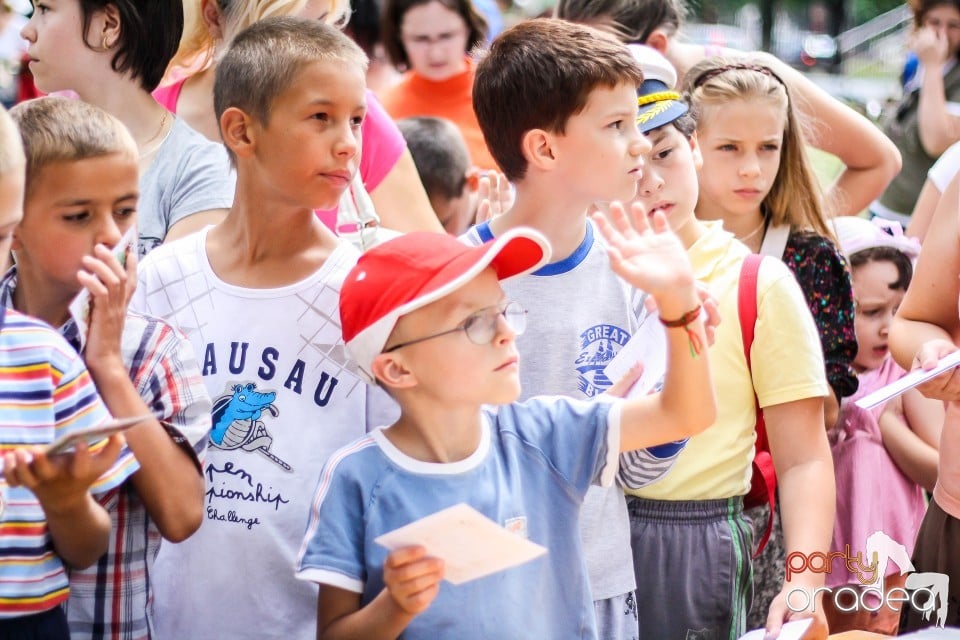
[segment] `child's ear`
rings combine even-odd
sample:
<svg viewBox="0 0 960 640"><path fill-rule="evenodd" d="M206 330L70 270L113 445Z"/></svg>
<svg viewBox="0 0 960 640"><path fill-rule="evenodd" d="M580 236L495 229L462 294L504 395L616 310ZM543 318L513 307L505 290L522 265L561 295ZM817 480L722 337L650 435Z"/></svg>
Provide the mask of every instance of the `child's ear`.
<svg viewBox="0 0 960 640"><path fill-rule="evenodd" d="M416 378L412 371L404 364L402 356L396 353L380 353L374 360L371 366L373 375L384 386L391 389L402 389L416 386Z"/></svg>
<svg viewBox="0 0 960 640"><path fill-rule="evenodd" d="M223 25L222 27L223 17L217 0L201 0L200 5L200 14L206 28L212 39L216 41L223 39Z"/></svg>
<svg viewBox="0 0 960 640"><path fill-rule="evenodd" d="M556 159L553 146L554 134L549 133L541 129L533 129L525 133L521 141L521 150L525 159L530 166L545 170L549 170L553 165Z"/></svg>
<svg viewBox="0 0 960 640"><path fill-rule="evenodd" d="M662 55L665 55L669 42L669 36L663 31L659 29L654 29L643 44L644 44L654 49Z"/></svg>
<svg viewBox="0 0 960 640"><path fill-rule="evenodd" d="M221 135L226 146L238 157L247 157L253 153L257 138L257 133L254 119L239 108L230 107L221 115L220 122Z"/></svg>
<svg viewBox="0 0 960 640"><path fill-rule="evenodd" d="M11 251L16 251L21 250L23 246L19 239L22 222L14 228L12 234L11 247Z"/></svg>
<svg viewBox="0 0 960 640"><path fill-rule="evenodd" d="M115 4L109 3L102 9L102 26L99 33L95 33L91 43L95 46L100 46L105 50L109 49L116 45L120 37L121 25L119 10Z"/></svg>
<svg viewBox="0 0 960 640"><path fill-rule="evenodd" d="M695 132L690 135L689 142L694 164L697 171L699 172L703 166L703 157L696 132Z"/></svg>
<svg viewBox="0 0 960 640"><path fill-rule="evenodd" d="M483 175L483 171L477 166L470 166L465 173L465 190L467 194L474 195L479 189L479 183L480 179Z"/></svg>

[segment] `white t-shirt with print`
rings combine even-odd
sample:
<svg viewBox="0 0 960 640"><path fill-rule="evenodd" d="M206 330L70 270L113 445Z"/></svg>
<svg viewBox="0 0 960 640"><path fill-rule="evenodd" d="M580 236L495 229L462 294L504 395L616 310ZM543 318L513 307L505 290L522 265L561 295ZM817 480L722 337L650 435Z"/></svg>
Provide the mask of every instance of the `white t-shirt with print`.
<svg viewBox="0 0 960 640"><path fill-rule="evenodd" d="M320 471L331 453L366 433L367 427L391 423L396 406L380 391L367 386L356 374L356 365L345 356L338 311L340 285L360 254L343 242L314 275L292 285L271 289L248 289L223 282L214 273L205 254L206 230L151 251L141 264L133 308L165 319L185 333L195 349L213 405L211 439L205 462L204 520L198 532L181 544L163 543L154 568L156 637L176 639L231 638L310 640L316 637L317 586L294 578L294 568Z"/></svg>

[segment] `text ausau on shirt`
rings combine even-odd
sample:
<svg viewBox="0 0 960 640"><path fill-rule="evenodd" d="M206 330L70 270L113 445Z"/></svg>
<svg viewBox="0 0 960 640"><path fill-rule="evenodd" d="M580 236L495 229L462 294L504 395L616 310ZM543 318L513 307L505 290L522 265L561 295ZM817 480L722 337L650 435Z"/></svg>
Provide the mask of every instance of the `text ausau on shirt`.
<svg viewBox="0 0 960 640"><path fill-rule="evenodd" d="M301 396L306 376L306 363L298 358L291 364L281 362L280 351L273 347L264 347L258 357L251 355L251 364L256 367L255 372L262 381L270 381L286 370L283 386ZM242 375L247 368L249 343L245 342L231 342L227 364L230 374ZM313 398L316 405L322 407L326 406L330 400L333 391L339 382L338 378L322 370L314 387ZM219 353L214 343L208 343L205 348L202 369L202 376L216 375L225 353Z"/></svg>

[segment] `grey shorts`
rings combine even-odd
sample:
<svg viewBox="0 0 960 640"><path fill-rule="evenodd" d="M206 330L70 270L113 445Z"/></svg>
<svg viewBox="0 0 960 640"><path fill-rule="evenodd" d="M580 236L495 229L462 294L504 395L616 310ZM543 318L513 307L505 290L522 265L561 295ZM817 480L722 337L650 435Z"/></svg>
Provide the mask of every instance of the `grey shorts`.
<svg viewBox="0 0 960 640"><path fill-rule="evenodd" d="M633 591L609 599L594 601L594 606L596 615L598 636L599 640L638 640L638 622L635 595Z"/></svg>
<svg viewBox="0 0 960 640"><path fill-rule="evenodd" d="M640 638L644 640L736 640L744 633L747 612L750 604L752 579L751 560L752 536L750 524L742 512L742 500L738 498L702 501L660 501L628 497L634 565L637 583L637 604Z"/></svg>

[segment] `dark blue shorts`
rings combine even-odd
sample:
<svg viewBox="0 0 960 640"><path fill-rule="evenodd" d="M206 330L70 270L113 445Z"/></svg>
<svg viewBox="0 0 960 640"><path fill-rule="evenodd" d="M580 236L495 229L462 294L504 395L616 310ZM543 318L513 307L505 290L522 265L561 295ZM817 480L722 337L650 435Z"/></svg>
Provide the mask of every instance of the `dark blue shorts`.
<svg viewBox="0 0 960 640"><path fill-rule="evenodd" d="M58 606L40 613L11 619L0 619L0 640L69 640L70 635L66 617L63 608Z"/></svg>

